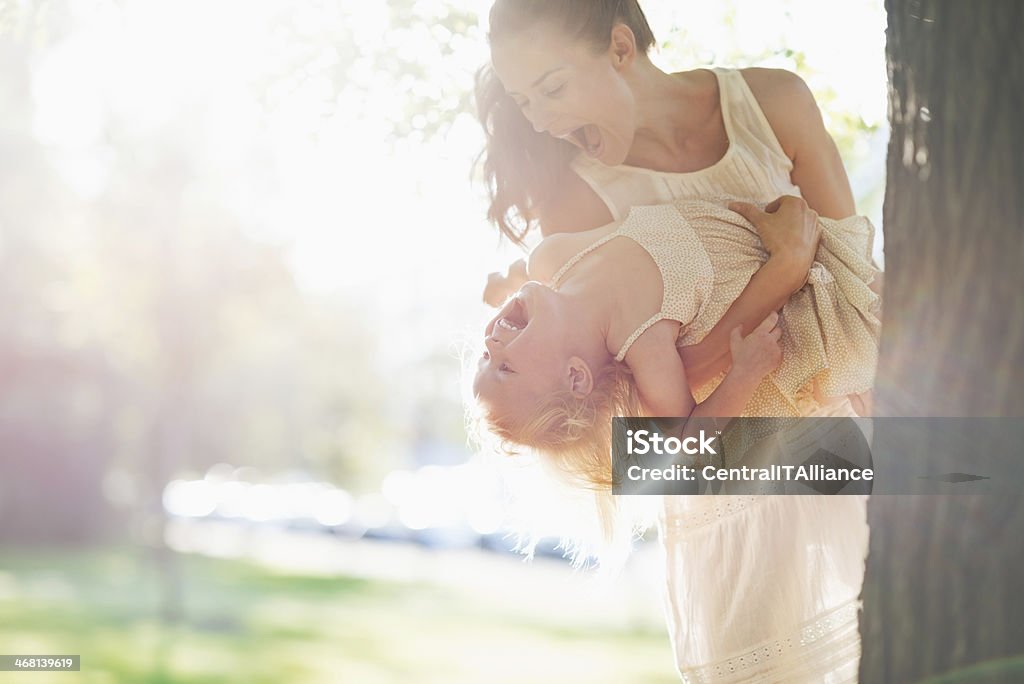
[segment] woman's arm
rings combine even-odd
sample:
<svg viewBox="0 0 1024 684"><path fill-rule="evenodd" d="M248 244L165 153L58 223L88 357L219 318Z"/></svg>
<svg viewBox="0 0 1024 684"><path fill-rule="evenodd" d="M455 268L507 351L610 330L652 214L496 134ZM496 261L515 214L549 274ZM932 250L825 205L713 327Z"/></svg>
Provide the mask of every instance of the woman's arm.
<svg viewBox="0 0 1024 684"><path fill-rule="evenodd" d="M593 229L611 223L615 219L604 202L591 187L572 168L567 168L559 182L558 191L554 200L538 207L537 211L541 232L545 236L560 232L576 232Z"/></svg>
<svg viewBox="0 0 1024 684"><path fill-rule="evenodd" d="M729 335L731 330L738 327L745 332L772 312L780 310L795 290L800 288L806 278L807 270L802 271L803 275L795 276L800 267L787 265L788 257L780 257L768 261L750 280L740 297L736 299L713 329L697 344L681 348L680 353L694 387L700 387L730 368L732 360L729 348Z"/></svg>
<svg viewBox="0 0 1024 684"><path fill-rule="evenodd" d="M846 172L835 144L825 128L816 101L802 79L794 73L780 69L750 68L741 72L761 107L784 152L794 164L790 179L797 185L810 208L826 217L841 218L855 214L854 201ZM695 387L713 378L728 368L727 338L729 330L737 325L752 326L769 311L781 308L795 289L802 286L808 266L806 246L796 244L791 254L784 249L772 251L772 258L751 280L723 318L699 344L684 349L684 359Z"/></svg>
<svg viewBox="0 0 1024 684"><path fill-rule="evenodd" d="M755 226L770 257L764 266L754 275L723 317L699 343L680 350L693 386L698 387L716 377L730 366L729 338L730 330L739 326L744 330L751 329L772 312L781 309L791 295L803 285L813 260L820 234L817 215L801 198L785 196L771 203L762 212L750 204L734 203L729 207L742 215Z"/></svg>
<svg viewBox="0 0 1024 684"><path fill-rule="evenodd" d="M847 175L834 141L825 129L820 112L812 94L800 77L788 71L778 69L750 68L741 72L761 107L784 152L793 163L792 181L797 185L810 208L826 217L841 218L855 214L855 206ZM729 330L737 325L752 326L769 311L779 309L794 291L804 282L806 271L800 272L808 254L797 245L796 252L775 251L767 264L754 276L723 318L699 344L684 349L684 359L695 387L713 378L728 367L727 339Z"/></svg>
<svg viewBox="0 0 1024 684"><path fill-rule="evenodd" d="M784 152L794 164L790 179L798 186L809 205L821 215L830 218L845 218L856 213L854 201L848 178L836 145L824 125L820 111L810 90L799 76L786 70L761 68L742 69L742 74L765 115Z"/></svg>

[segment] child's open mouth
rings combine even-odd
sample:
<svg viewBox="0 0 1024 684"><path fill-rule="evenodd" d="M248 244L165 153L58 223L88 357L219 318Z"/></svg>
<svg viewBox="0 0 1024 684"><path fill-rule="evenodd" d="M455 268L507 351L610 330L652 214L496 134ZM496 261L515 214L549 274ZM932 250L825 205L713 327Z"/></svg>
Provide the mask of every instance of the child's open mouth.
<svg viewBox="0 0 1024 684"><path fill-rule="evenodd" d="M519 331L525 328L528 320L526 314L525 308L521 298L517 296L509 301L502 313L496 321L495 325L504 329L512 331Z"/></svg>

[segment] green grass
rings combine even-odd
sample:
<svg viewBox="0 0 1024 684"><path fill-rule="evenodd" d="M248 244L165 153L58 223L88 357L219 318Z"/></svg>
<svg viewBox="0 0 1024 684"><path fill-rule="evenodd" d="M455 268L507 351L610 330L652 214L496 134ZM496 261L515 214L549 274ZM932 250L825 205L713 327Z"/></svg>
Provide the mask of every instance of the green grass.
<svg viewBox="0 0 1024 684"><path fill-rule="evenodd" d="M340 682L360 684L404 683L557 682L675 682L666 633L654 628L612 630L550 619L557 606L535 619L522 610L487 604L445 588L338 577L313 577L277 574L247 563L174 554L180 593L180 613L175 620L161 621L161 581L156 561L138 550L50 551L0 549L0 654L81 654L81 673L0 673L0 683L138 682L203 684L217 682L273 683Z"/></svg>

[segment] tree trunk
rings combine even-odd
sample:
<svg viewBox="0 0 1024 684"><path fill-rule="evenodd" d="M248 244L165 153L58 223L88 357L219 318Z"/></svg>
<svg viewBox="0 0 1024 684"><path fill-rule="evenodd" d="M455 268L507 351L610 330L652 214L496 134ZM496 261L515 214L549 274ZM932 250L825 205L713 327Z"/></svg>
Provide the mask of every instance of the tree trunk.
<svg viewBox="0 0 1024 684"><path fill-rule="evenodd" d="M885 206L886 291L876 395L876 416L1024 416L1024 147L1024 3L1015 1L886 0L891 133ZM863 597L861 682L912 682L947 673L942 682L1024 681L1024 557L1024 498L992 495L953 496L875 496L869 503L871 539ZM875 451L884 452L890 434L881 420L876 429ZM970 473L969 454L959 466ZM976 448L986 449L982 434Z"/></svg>

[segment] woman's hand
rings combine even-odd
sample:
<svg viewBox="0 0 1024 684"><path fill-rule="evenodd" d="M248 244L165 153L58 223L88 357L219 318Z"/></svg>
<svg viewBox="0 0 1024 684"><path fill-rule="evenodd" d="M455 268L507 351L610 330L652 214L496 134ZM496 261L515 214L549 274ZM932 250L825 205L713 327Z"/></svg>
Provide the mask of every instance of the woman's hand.
<svg viewBox="0 0 1024 684"><path fill-rule="evenodd" d="M821 231L818 222L818 215L802 198L791 196L782 196L766 206L763 212L755 206L744 202L731 202L728 209L737 212L754 225L771 260L782 262L785 266L785 272L791 274L796 285L794 291L802 286L813 263Z"/></svg>
<svg viewBox="0 0 1024 684"><path fill-rule="evenodd" d="M493 272L489 274L483 297L484 302L493 307L499 307L506 301L509 296L515 292L528 281L526 260L520 259L510 265L507 273Z"/></svg>
<svg viewBox="0 0 1024 684"><path fill-rule="evenodd" d="M781 329L778 325L779 317L778 313L772 312L747 336L743 337L741 325L731 330L730 345L733 363L730 374L736 374L750 380L757 381L779 366L783 357L780 345Z"/></svg>
<svg viewBox="0 0 1024 684"><path fill-rule="evenodd" d="M813 262L820 234L816 213L799 197L784 196L769 204L763 212L753 205L740 202L732 202L728 208L740 214L753 224L771 257L753 276L747 285L722 318L699 344L683 348L681 352L691 385L698 389L729 367L730 332L738 325L750 330L767 315L784 307L790 296L804 285Z"/></svg>

